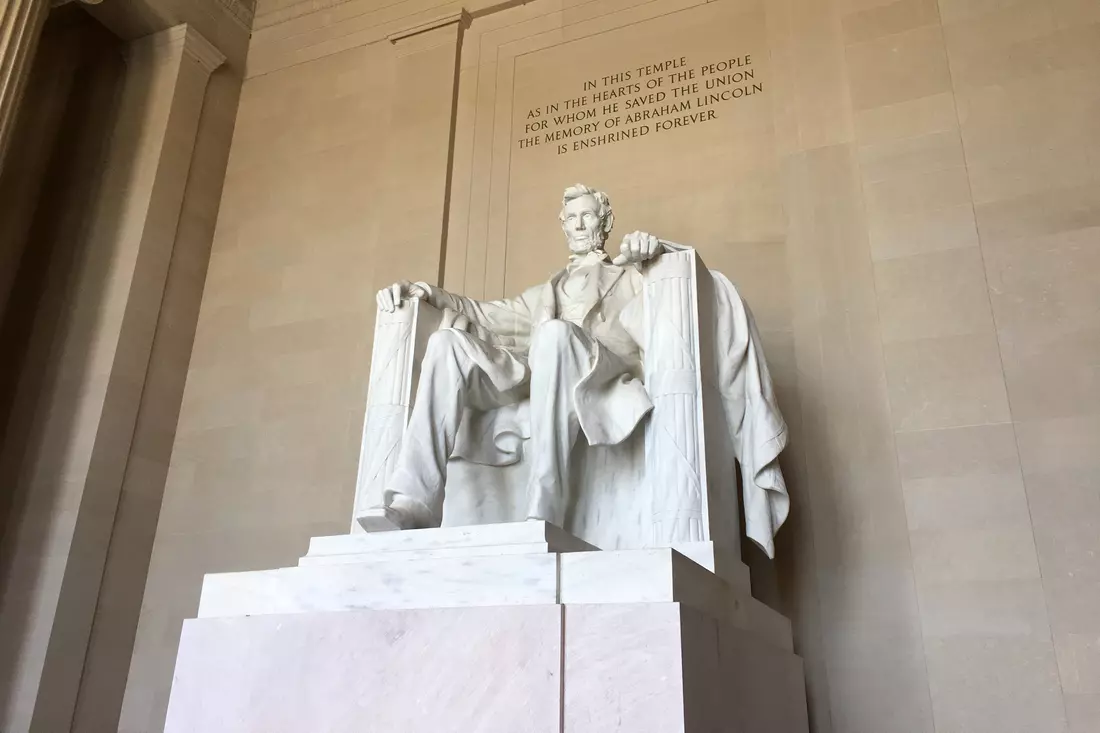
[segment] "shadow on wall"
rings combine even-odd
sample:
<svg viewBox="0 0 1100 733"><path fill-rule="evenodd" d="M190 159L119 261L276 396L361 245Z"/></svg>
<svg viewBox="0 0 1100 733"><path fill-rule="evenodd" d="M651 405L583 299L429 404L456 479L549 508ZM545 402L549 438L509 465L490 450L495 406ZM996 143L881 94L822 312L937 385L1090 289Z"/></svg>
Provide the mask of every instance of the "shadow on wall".
<svg viewBox="0 0 1100 733"><path fill-rule="evenodd" d="M812 395L800 395L797 366L793 362L793 351L786 360L775 356L789 356L781 350L768 350L768 338L764 337L764 348L780 408L789 429L789 443L779 459L791 500L790 514L775 538L775 560L771 559L744 534L744 505L739 500L739 512L742 519L742 559L750 569L753 597L786 616L792 623L795 652L801 656L807 666L805 680L810 730L828 732L832 730L827 710L828 686L823 675L812 673L808 666L822 654L819 650L821 631L819 614L805 606L818 604L818 590L811 493L827 489L820 477L812 478L807 468L807 445L810 437L814 411L822 408L812 403ZM829 435L821 435L818 444L829 443ZM740 475L738 475L738 496L741 500Z"/></svg>
<svg viewBox="0 0 1100 733"><path fill-rule="evenodd" d="M120 231L124 196L113 196L100 206L104 167L125 68L118 39L80 12L58 9L51 16L38 49L7 164L0 180L0 200L7 202L0 218L0 262L11 275L0 283L0 403L0 517L3 533L0 543L0 722L29 721L33 705L49 704L34 678L40 676L43 649L29 646L51 636L55 607L71 548L79 546L77 516L83 502L84 470L68 476L69 459L90 453L90 446L78 446L78 441L98 434L100 411L80 412L81 395L96 376L92 362L98 314L74 313L78 293L102 304L113 260L90 252L91 230ZM19 699L20 690L38 690L38 695Z"/></svg>

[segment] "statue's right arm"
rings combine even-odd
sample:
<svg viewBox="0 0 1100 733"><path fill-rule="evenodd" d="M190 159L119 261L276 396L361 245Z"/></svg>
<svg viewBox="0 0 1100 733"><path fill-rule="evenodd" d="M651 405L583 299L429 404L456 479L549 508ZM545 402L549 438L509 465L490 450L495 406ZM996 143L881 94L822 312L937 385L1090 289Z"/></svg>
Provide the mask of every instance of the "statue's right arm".
<svg viewBox="0 0 1100 733"><path fill-rule="evenodd" d="M524 344L530 338L532 319L528 293L518 298L487 301L478 301L423 282L400 281L378 292L377 301L379 309L384 312L393 312L405 299L422 299L446 314L451 311L457 318L450 319L458 325L465 321L474 327L470 331L502 346L515 346ZM455 327L465 328L461 324Z"/></svg>
<svg viewBox="0 0 1100 733"><path fill-rule="evenodd" d="M480 301L423 283L415 283L420 287L428 289L427 301L441 311L450 310L466 318L479 329L489 334L493 340L503 346L511 346L526 341L530 334L532 321L531 310L525 297L485 301Z"/></svg>

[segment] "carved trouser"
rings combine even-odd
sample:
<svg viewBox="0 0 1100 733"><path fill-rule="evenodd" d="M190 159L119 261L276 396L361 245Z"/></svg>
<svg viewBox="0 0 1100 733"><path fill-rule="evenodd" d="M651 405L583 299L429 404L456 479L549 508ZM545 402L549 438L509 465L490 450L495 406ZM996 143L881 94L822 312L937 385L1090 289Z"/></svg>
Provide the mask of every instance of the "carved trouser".
<svg viewBox="0 0 1100 733"><path fill-rule="evenodd" d="M494 346L462 331L448 328L435 333L429 338L422 364L419 385L395 471L386 494L387 505L395 492L422 503L430 514L429 526L441 525L447 461L452 454L464 409L488 410L530 399L530 439L524 453L530 470L527 488L527 517L562 525L568 496L569 456L580 430L573 396L576 383L591 370L597 343L580 328L567 321L550 320L535 329L526 359Z"/></svg>

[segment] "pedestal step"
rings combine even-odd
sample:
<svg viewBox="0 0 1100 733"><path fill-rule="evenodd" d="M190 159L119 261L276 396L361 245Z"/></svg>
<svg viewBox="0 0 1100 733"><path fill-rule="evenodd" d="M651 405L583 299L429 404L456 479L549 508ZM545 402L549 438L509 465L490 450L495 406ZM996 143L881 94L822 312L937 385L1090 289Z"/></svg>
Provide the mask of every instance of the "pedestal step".
<svg viewBox="0 0 1100 733"><path fill-rule="evenodd" d="M368 533L312 538L308 552L299 561L299 566L335 564L390 562L399 561L467 558L527 554L593 551L597 548L544 521L419 530Z"/></svg>
<svg viewBox="0 0 1100 733"><path fill-rule="evenodd" d="M353 534L312 538L306 555L299 560L299 566L326 564L367 563L397 560L422 560L556 552L595 551L599 549L544 521L521 522L419 530ZM714 542L702 541L674 545L673 549L722 578L747 595L751 594L748 568L732 553L715 546Z"/></svg>
<svg viewBox="0 0 1100 733"><path fill-rule="evenodd" d="M300 558L298 563L299 567L326 565L389 563L399 561L470 558L554 553L556 551L547 543L529 543L496 546L448 547L435 549L377 552L361 552L330 554L308 554Z"/></svg>
<svg viewBox="0 0 1100 733"><path fill-rule="evenodd" d="M602 604L679 602L739 628L753 631L769 643L786 650L793 648L788 620L671 548L602 552L543 553L409 559L400 551L390 560L383 554L366 562L311 564L277 570L214 574L205 577L199 607L198 618L333 611L558 604Z"/></svg>
<svg viewBox="0 0 1100 733"><path fill-rule="evenodd" d="M364 533L312 538L306 557L314 558L322 556L357 554L367 554L464 548L502 548L518 545L544 544L549 552L589 551L598 549L553 524L543 521L529 521L471 526L385 532Z"/></svg>
<svg viewBox="0 0 1100 733"><path fill-rule="evenodd" d="M207 575L197 618L185 621L165 732L232 730L238 733L357 733L364 730L413 733L807 733L802 661L793 653L789 621L751 597L744 565L705 542L676 548L599 551L549 524L527 523L316 538L297 568Z"/></svg>

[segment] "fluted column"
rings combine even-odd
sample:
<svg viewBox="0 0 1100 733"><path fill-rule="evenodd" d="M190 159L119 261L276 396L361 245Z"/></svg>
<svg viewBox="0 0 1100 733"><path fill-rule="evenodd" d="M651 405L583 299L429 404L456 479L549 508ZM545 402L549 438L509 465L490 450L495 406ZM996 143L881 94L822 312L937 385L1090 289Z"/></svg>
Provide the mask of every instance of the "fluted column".
<svg viewBox="0 0 1100 733"><path fill-rule="evenodd" d="M0 167L3 162L37 43L50 8L49 0L4 0L0 5Z"/></svg>

